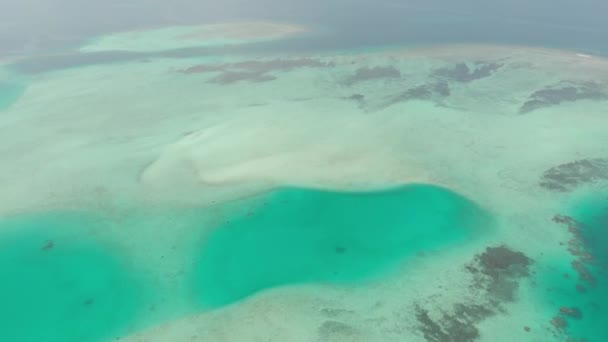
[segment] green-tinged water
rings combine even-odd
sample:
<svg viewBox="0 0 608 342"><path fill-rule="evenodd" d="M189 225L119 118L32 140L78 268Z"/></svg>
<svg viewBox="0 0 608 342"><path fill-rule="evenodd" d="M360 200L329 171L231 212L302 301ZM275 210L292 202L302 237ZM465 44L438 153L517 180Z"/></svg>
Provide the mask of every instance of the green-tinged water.
<svg viewBox="0 0 608 342"><path fill-rule="evenodd" d="M113 213L55 212L0 218L0 321L7 322L0 331L0 341L86 342L111 340L162 321L235 303L265 289L303 283L331 283L339 285L358 285L365 281L388 275L410 256L465 242L479 232L490 228L488 215L475 204L456 194L438 187L418 185L378 192L346 193L289 188L211 208L170 208L151 210L123 203ZM138 240L123 241L125 237Z"/></svg>
<svg viewBox="0 0 608 342"><path fill-rule="evenodd" d="M576 224L571 226L572 238L564 247L569 249L571 255L558 260L554 260L546 271L542 273L540 278L541 290L550 310L547 319L563 318L565 325L561 330L562 336L566 336L575 341L599 342L608 341L608 330L606 326L608 314L608 248L608 196L596 194L578 202L574 206L570 205L563 214L570 216L575 220ZM566 309L577 309L580 314L573 315L567 313Z"/></svg>
<svg viewBox="0 0 608 342"><path fill-rule="evenodd" d="M578 294L582 296L580 303L584 306L583 317L580 321L574 323L571 330L572 336L586 339L590 342L597 342L608 341L608 330L606 326L608 319L608 195L604 193L603 195L596 195L584 202L574 209L573 216L583 224L583 238L587 251L593 256L593 260L589 262L589 269L596 281L596 286L589 286L586 293Z"/></svg>
<svg viewBox="0 0 608 342"><path fill-rule="evenodd" d="M418 185L371 193L345 193L297 189L280 190L257 199L259 206L226 222L212 233L201 248L196 273L196 283L200 301L204 307L217 307L235 302L262 290L284 285L315 282L320 283L355 284L387 273L409 256L422 251L445 247L468 239L481 228L487 229L487 217L475 204L452 192L435 186Z"/></svg>
<svg viewBox="0 0 608 342"><path fill-rule="evenodd" d="M117 334L126 331L141 309L144 295L142 284L137 281L126 261L115 256L113 251L88 235L103 224L94 216L72 213L53 213L0 219L0 320L1 324L0 341L25 341L65 342L98 341L111 339Z"/></svg>
<svg viewBox="0 0 608 342"><path fill-rule="evenodd" d="M15 83L4 82L0 80L0 111L9 108L12 104L18 100L25 90L25 86Z"/></svg>
<svg viewBox="0 0 608 342"><path fill-rule="evenodd" d="M582 203L575 210L573 214L576 219L582 222L585 228L583 231L586 245L595 258L597 265L600 269L606 269L608 265L608 193L594 196L590 199Z"/></svg>

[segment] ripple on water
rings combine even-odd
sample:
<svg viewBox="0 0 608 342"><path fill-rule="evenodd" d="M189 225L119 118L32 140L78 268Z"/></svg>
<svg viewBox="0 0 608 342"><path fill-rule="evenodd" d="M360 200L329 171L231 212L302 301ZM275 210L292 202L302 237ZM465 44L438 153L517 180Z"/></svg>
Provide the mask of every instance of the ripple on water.
<svg viewBox="0 0 608 342"><path fill-rule="evenodd" d="M262 290L283 285L314 282L356 284L387 273L408 257L424 250L441 247L460 241L465 241L489 223L489 217L476 204L446 189L425 185L414 185L383 191L364 193L348 193L289 188L263 195L256 199L260 205L224 223L207 236L196 261L195 284L200 302L205 308L214 308L233 303Z"/></svg>
<svg viewBox="0 0 608 342"><path fill-rule="evenodd" d="M0 341L20 341L75 342L108 340L120 333L132 322L142 304L142 296L138 282L134 280L129 269L113 253L86 234L102 224L95 217L82 214L68 213L54 213L0 219L0 319L1 324Z"/></svg>

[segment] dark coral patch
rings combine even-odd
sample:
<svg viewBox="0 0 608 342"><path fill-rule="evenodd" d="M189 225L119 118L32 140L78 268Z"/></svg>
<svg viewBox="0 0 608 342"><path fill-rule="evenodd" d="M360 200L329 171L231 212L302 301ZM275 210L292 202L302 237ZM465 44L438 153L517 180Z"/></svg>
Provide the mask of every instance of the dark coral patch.
<svg viewBox="0 0 608 342"><path fill-rule="evenodd" d="M560 308L560 314L576 319L582 319L583 315L581 310L579 308L575 307L565 307L565 306Z"/></svg>
<svg viewBox="0 0 608 342"><path fill-rule="evenodd" d="M520 114L525 114L538 109L558 105L562 103L583 100L604 100L608 99L608 93L599 85L597 83L589 82L577 84L578 83L568 83L564 82L560 84L536 91L530 95L527 101L523 104L519 110Z"/></svg>
<svg viewBox="0 0 608 342"><path fill-rule="evenodd" d="M554 222L567 230L571 237L567 244L567 250L573 258L569 264L578 275L578 282L573 284L569 282L563 284L575 287L569 291L563 288L556 288L560 291L562 299L564 293L571 294L567 299L567 303L560 303L555 316L551 322L557 335L562 337L568 341L586 341L579 335L583 334L591 340L606 341L607 331L602 319L605 315L606 301L606 279L608 267L607 261L608 257L606 246L608 227L608 208L605 201L606 197L601 196L594 196L570 209L576 216L556 215L552 218Z"/></svg>
<svg viewBox="0 0 608 342"><path fill-rule="evenodd" d="M580 260L574 260L571 264L573 269L578 273L580 279L594 287L596 286L597 281L595 277L591 272L587 266Z"/></svg>
<svg viewBox="0 0 608 342"><path fill-rule="evenodd" d="M440 324L436 321L430 317L428 311L422 308L418 307L416 309L416 318L419 324L419 330L423 335L426 341L433 342L438 342L449 341L450 337Z"/></svg>
<svg viewBox="0 0 608 342"><path fill-rule="evenodd" d="M416 307L416 318L418 322L418 326L426 341L433 342L447 342L456 341L469 342L477 340L480 336L480 334L476 324L489 317L495 314L495 311L483 305L471 304L460 304L454 305L452 313L442 313L439 318L433 319L427 310L420 307Z"/></svg>
<svg viewBox="0 0 608 342"><path fill-rule="evenodd" d="M357 69L353 75L347 78L344 82L347 85L352 85L361 82L380 79L396 79L401 78L401 72L394 67L390 66L377 66L375 67L364 67Z"/></svg>
<svg viewBox="0 0 608 342"><path fill-rule="evenodd" d="M473 273L475 277L475 281L474 286L478 289L484 291L497 300L502 301L513 301L518 287L518 280L529 275L529 270L532 260L520 252L513 251L505 246L500 246L496 247L487 247L484 253L477 255L472 263L467 265L467 269Z"/></svg>
<svg viewBox="0 0 608 342"><path fill-rule="evenodd" d="M600 181L608 181L608 159L602 158L595 158L593 159L584 159L556 166L544 172L540 181L540 186L548 190L564 192L571 191L584 184L591 184Z"/></svg>
<svg viewBox="0 0 608 342"><path fill-rule="evenodd" d="M256 71L226 71L209 80L211 83L222 84L228 84L235 83L241 81L249 81L254 83L271 81L276 79L276 77L269 75Z"/></svg>
<svg viewBox="0 0 608 342"><path fill-rule="evenodd" d="M485 78L490 76L504 65L494 62L484 62L478 61L469 65L469 64L462 62L449 67L446 67L436 70L433 75L436 76L453 81L466 83Z"/></svg>
<svg viewBox="0 0 608 342"><path fill-rule="evenodd" d="M41 249L43 251L48 251L53 249L54 247L54 241L52 240L48 240Z"/></svg>
<svg viewBox="0 0 608 342"><path fill-rule="evenodd" d="M570 216L554 215L553 222L567 227L569 232L572 236L568 243L568 252L577 258L571 262L571 266L577 273L581 281L586 283L592 287L595 287L597 283L597 279L592 273L589 266L593 261L593 256L587 249L587 242L583 233L584 225ZM586 288L582 285L578 283L577 287L577 291L582 293L586 292Z"/></svg>
<svg viewBox="0 0 608 342"><path fill-rule="evenodd" d="M184 69L178 71L186 74L209 73L218 73L220 74L213 78L209 82L221 84L229 84L241 81L260 82L272 81L276 78L268 73L276 71L289 71L294 69L306 67L313 68L332 67L333 63L327 63L311 58L299 58L295 59L276 59L260 61L246 61L234 63L218 64L205 64L197 65Z"/></svg>
<svg viewBox="0 0 608 342"><path fill-rule="evenodd" d="M381 107L388 107L395 104L415 100L433 100L438 102L445 97L450 96L451 92L448 82L442 81L431 83L416 86L408 89L400 93L389 98Z"/></svg>
<svg viewBox="0 0 608 342"><path fill-rule="evenodd" d="M426 340L430 342L471 342L480 338L480 333L476 325L489 317L505 312L502 303L513 301L519 279L529 274L529 267L533 261L521 252L514 251L504 246L488 247L483 253L476 255L470 263L465 266L466 270L470 272L473 277L473 288L477 294L476 302L466 301L454 304L449 310L440 308L441 315L431 315L428 310L419 306L416 307L416 318L418 322L418 328Z"/></svg>
<svg viewBox="0 0 608 342"><path fill-rule="evenodd" d="M513 251L503 245L498 247L487 247L485 252L478 256L477 258L482 266L485 273L492 276L496 276L498 272L505 272L514 267L518 267L517 269L513 269L513 271L523 271L527 272L526 268L531 262L529 258L522 253Z"/></svg>
<svg viewBox="0 0 608 342"><path fill-rule="evenodd" d="M320 313L327 317L333 318L336 317L343 315L353 314L355 312L351 310L342 309L330 308L324 308L320 310Z"/></svg>
<svg viewBox="0 0 608 342"><path fill-rule="evenodd" d="M363 101L365 98L365 96L361 94L354 94L352 95L346 98L346 99L358 101Z"/></svg>
<svg viewBox="0 0 608 342"><path fill-rule="evenodd" d="M422 85L409 89L397 96L395 100L398 102L411 100L416 99L424 99L422 100L430 99L436 96L446 97L450 95L450 90L449 85L445 82L439 82L435 83Z"/></svg>
<svg viewBox="0 0 608 342"><path fill-rule="evenodd" d="M558 331L563 331L567 329L568 325L568 324L567 320L563 317L558 315L559 316L554 316L550 322Z"/></svg>
<svg viewBox="0 0 608 342"><path fill-rule="evenodd" d="M576 287L577 292L582 293L586 293L587 291L586 287L585 286L581 284L577 284Z"/></svg>
<svg viewBox="0 0 608 342"><path fill-rule="evenodd" d="M334 341L338 339L352 340L353 337L357 335L358 332L357 329L345 323L333 320L326 320L318 329L319 341Z"/></svg>
<svg viewBox="0 0 608 342"><path fill-rule="evenodd" d="M357 103L359 107L364 107L366 103L366 99L365 95L357 93L354 94L350 96L342 97L342 99L356 102Z"/></svg>
<svg viewBox="0 0 608 342"><path fill-rule="evenodd" d="M399 101L405 101L415 99L430 99L434 97L445 97L449 96L451 92L449 85L445 82L438 82L419 86L407 90L399 96Z"/></svg>

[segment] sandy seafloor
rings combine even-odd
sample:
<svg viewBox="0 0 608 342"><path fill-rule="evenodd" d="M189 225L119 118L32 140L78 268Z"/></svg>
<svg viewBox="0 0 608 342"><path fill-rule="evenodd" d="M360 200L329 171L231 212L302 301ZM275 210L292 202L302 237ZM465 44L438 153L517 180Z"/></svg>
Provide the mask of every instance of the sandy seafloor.
<svg viewBox="0 0 608 342"><path fill-rule="evenodd" d="M52 331L43 325L68 326L88 314L71 312L73 303L48 298L79 284L59 282L49 295L19 294L19 290L45 291L45 281L70 273L71 258L59 259L59 270L45 274L44 258L62 251L62 241L88 241L112 256L107 277L91 278L84 286L90 292L119 291L96 299L82 293L81 306L99 309L91 320L109 319L103 331L38 336L36 340L211 341L513 341L606 341L608 334L603 326L608 316L607 239L608 231L608 59L565 51L519 46L455 45L328 52L311 55L234 55L181 58L149 58L113 64L84 66L31 74L17 72L7 62L0 71L0 211L1 243L30 246L2 256L3 276L13 280L0 291L13 303L0 310L3 321L13 320L12 336L35 336L29 330ZM364 281L335 282L330 278L295 278L218 308L204 309L190 303L197 295L190 279L207 235L256 202L257 195L285 187L337 191L371 191L405 184L433 184L472 201L489 218L474 234L404 256L388 271ZM43 215L76 215L71 224L46 234L50 224L20 223ZM121 303L104 306L103 301L128 301L138 296L137 302L121 312ZM19 269L19 261L42 258L35 268ZM113 278L115 263L131 274ZM35 242L15 236L25 226ZM122 47L120 36L111 36L110 43ZM128 284L131 277L139 279L115 291L116 283ZM93 213L94 219L78 218L81 212ZM23 307L20 299L34 297ZM350 252L338 246L335 253Z"/></svg>

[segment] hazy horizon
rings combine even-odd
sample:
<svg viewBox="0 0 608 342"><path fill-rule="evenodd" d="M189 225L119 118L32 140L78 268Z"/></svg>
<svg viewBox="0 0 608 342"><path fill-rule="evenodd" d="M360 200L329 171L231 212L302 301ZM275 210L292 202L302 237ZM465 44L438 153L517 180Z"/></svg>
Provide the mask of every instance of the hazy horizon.
<svg viewBox="0 0 608 342"><path fill-rule="evenodd" d="M279 1L273 0L257 1L233 0L218 2L209 1L181 0L170 2L155 0L133 0L128 2L115 0L92 2L85 5L75 0L45 0L11 1L1 0L0 5L0 55L46 53L75 46L92 37L113 32L176 25L199 24L236 20L269 20L301 24L324 29L326 34L314 40L308 40L298 48L325 49L336 49L360 46L461 43L497 43L531 45L576 49L592 53L607 53L608 45L605 40L608 24L604 14L608 12L608 2L595 0L569 1L504 2L474 0L458 1L434 0L386 1Z"/></svg>

